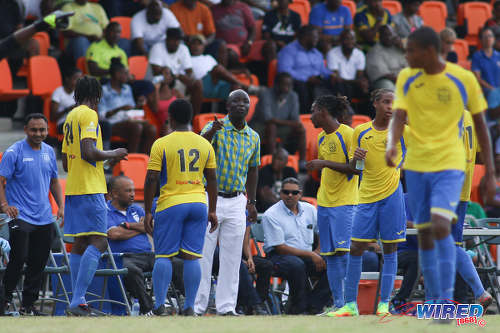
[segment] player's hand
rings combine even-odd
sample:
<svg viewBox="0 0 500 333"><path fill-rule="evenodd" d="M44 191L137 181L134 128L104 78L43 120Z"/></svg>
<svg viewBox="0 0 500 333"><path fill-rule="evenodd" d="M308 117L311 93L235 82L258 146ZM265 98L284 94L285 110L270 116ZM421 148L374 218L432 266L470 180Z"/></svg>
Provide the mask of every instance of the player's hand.
<svg viewBox="0 0 500 333"><path fill-rule="evenodd" d="M249 273L254 274L255 272L255 262L254 264L253 258L250 257L246 262L248 269Z"/></svg>
<svg viewBox="0 0 500 333"><path fill-rule="evenodd" d="M210 233L212 233L217 229L218 225L218 221L217 216L215 212L209 212L208 217L208 221L211 225L209 232Z"/></svg>
<svg viewBox="0 0 500 333"><path fill-rule="evenodd" d="M316 170L321 170L323 167L324 169L324 162L321 160L317 159L306 162L306 166L307 170L311 171Z"/></svg>
<svg viewBox="0 0 500 333"><path fill-rule="evenodd" d="M56 220L60 220L60 222L59 226L62 227L64 226L64 207L60 208L59 208L56 216Z"/></svg>
<svg viewBox="0 0 500 333"><path fill-rule="evenodd" d="M214 115L214 122L213 120L211 130L213 131L217 131L223 128L223 122L220 120Z"/></svg>
<svg viewBox="0 0 500 333"><path fill-rule="evenodd" d="M394 161L397 155L397 148L394 146L390 147L387 147L386 153L385 156L386 162L389 167L395 167L396 165Z"/></svg>
<svg viewBox="0 0 500 333"><path fill-rule="evenodd" d="M119 148L114 150L113 151L114 157L112 158L116 160L116 162L117 162L121 160L126 160L128 153L127 149L123 148Z"/></svg>
<svg viewBox="0 0 500 333"><path fill-rule="evenodd" d="M255 204L247 204L246 208L248 213L248 214L247 218L249 222L254 223L257 221L257 215L258 215Z"/></svg>
<svg viewBox="0 0 500 333"><path fill-rule="evenodd" d="M131 110L135 108L131 105L125 105L121 107L121 111L122 110L126 111Z"/></svg>
<svg viewBox="0 0 500 333"><path fill-rule="evenodd" d="M2 238L0 238L0 249L1 249L3 253L7 253L11 251L10 245L8 241Z"/></svg>
<svg viewBox="0 0 500 333"><path fill-rule="evenodd" d="M485 175L485 192L486 197L484 201L485 202L490 201L488 200L493 200L496 194L496 180L494 174L489 175L488 173L487 175Z"/></svg>
<svg viewBox="0 0 500 333"><path fill-rule="evenodd" d="M19 213L17 208L14 206L2 206L2 212L6 214L10 217L12 218L16 218L17 217Z"/></svg>
<svg viewBox="0 0 500 333"><path fill-rule="evenodd" d="M312 260L316 270L318 272L324 271L326 268L326 263L324 259L317 253L313 251L312 253L311 251L311 260Z"/></svg>
<svg viewBox="0 0 500 333"><path fill-rule="evenodd" d="M144 228L146 232L147 233L151 235L152 235L154 227L153 222L153 218L152 214L148 212L148 213L145 214L144 221Z"/></svg>
<svg viewBox="0 0 500 333"><path fill-rule="evenodd" d="M353 159L357 161L360 160L365 160L366 158L367 150L363 149L364 148L357 147L353 155Z"/></svg>

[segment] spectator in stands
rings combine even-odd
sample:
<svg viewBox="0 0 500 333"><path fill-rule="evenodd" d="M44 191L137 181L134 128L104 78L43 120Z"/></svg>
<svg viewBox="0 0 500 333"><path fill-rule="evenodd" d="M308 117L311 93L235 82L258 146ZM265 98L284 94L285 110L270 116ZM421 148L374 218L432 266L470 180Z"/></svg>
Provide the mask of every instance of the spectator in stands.
<svg viewBox="0 0 500 333"><path fill-rule="evenodd" d="M193 68L191 56L188 47L181 43L183 36L182 31L178 28L169 28L167 31L167 37L166 41L155 44L152 48L149 55L149 59L154 75L163 75L164 69L168 67L176 80L175 88L179 90L182 94L190 96L190 100L195 114L199 113L201 109L203 90L201 81L196 79L193 72Z"/></svg>
<svg viewBox="0 0 500 333"><path fill-rule="evenodd" d="M378 42L371 48L366 57L367 61L367 73L373 89L387 89L394 90L397 76L402 69L408 66L404 52L398 46L400 41L399 37L395 35L391 26L386 25L381 27L379 31L380 35L380 41Z"/></svg>
<svg viewBox="0 0 500 333"><path fill-rule="evenodd" d="M289 153L283 147L278 147L273 154L271 164L265 165L259 170L259 174L257 190L257 208L258 212L265 212L268 208L280 201L280 193L282 185L282 181L287 178L296 178L297 174L294 168L287 166Z"/></svg>
<svg viewBox="0 0 500 333"><path fill-rule="evenodd" d="M180 24L174 14L168 9L162 6L159 0L151 0L145 9L142 10L133 16L131 23L131 36L133 47L133 54L140 55L147 55L149 51L155 43L161 42L165 40L167 29L180 27Z"/></svg>
<svg viewBox="0 0 500 333"><path fill-rule="evenodd" d="M63 85L57 88L52 94L50 110L50 121L57 123L57 131L59 134L63 134L63 125L67 115L76 105L74 98L74 92L76 85L76 81L81 77L82 73L79 69L73 67L66 70L62 71L63 81Z"/></svg>
<svg viewBox="0 0 500 333"><path fill-rule="evenodd" d="M113 58L111 64L109 72L111 80L102 87L103 93L98 109L100 118L106 119L112 126L111 130L113 135L119 136L127 140L127 146L129 153L146 153L150 152L151 147L156 138L156 128L151 124L146 121L135 119L129 115L127 111L132 110L142 109L146 101L145 96L139 97L137 103L134 100L131 87L127 83L129 75L127 68L121 62L120 58Z"/></svg>
<svg viewBox="0 0 500 333"><path fill-rule="evenodd" d="M158 92L158 109L156 115L158 121L161 125L159 136L161 137L168 134L169 128L167 123L168 115L168 109L171 103L178 98L183 98L184 96L179 91L174 88L175 84L175 79L171 72L170 68L166 68L163 72L163 80L159 83Z"/></svg>
<svg viewBox="0 0 500 333"><path fill-rule="evenodd" d="M0 38L6 37L23 26L24 19L21 14L21 10L18 2L10 0L0 0L0 5L2 9L0 13Z"/></svg>
<svg viewBox="0 0 500 333"><path fill-rule="evenodd" d="M320 40L323 39L331 45L336 45L339 41L340 34L345 29L350 29L352 22L352 15L348 7L344 6L341 0L325 0L325 2L317 4L313 7L310 13L310 24L316 26L320 33ZM329 48L324 50L328 51Z"/></svg>
<svg viewBox="0 0 500 333"><path fill-rule="evenodd" d="M492 16L492 17L487 20L485 24L485 27L489 27L493 29L494 33L497 34L500 32L500 1L495 1L493 5Z"/></svg>
<svg viewBox="0 0 500 333"><path fill-rule="evenodd" d="M226 99L231 91L241 87L247 91L249 87L240 83L234 75L221 65L210 55L203 54L205 49L206 41L203 35L199 34L191 36L188 44L191 56L194 79L202 81L203 91L203 97L206 98Z"/></svg>
<svg viewBox="0 0 500 333"><path fill-rule="evenodd" d="M325 66L322 54L315 46L318 42L319 36L318 29L311 25L307 25L299 28L297 39L283 48L278 54L278 58L277 69L278 73L282 72L286 72L290 74L294 81L294 89L299 96L300 108L300 113L309 113L312 103L315 98L328 92L331 88L333 76L331 71Z"/></svg>
<svg viewBox="0 0 500 333"><path fill-rule="evenodd" d="M368 81L365 74L365 55L361 50L355 47L355 36L353 30L347 29L342 32L340 36L340 46L336 46L327 53L327 66L333 73L334 90L348 98L357 97L362 97L368 95Z"/></svg>
<svg viewBox="0 0 500 333"><path fill-rule="evenodd" d="M263 19L262 30L262 38L265 40L271 40L275 42L279 50L289 43L293 41L301 25L301 19L299 14L294 11L289 9L288 7L292 0L278 0L276 8L266 13Z"/></svg>
<svg viewBox="0 0 500 333"><path fill-rule="evenodd" d="M218 4L212 7L211 8L216 30L216 37L222 39L228 44L233 44L239 47L241 57L249 54L251 46L255 37L255 22L250 8L248 5L237 0L223 0Z"/></svg>
<svg viewBox="0 0 500 333"><path fill-rule="evenodd" d="M72 56L75 61L80 57L85 56L87 50L92 42L102 39L103 31L109 22L108 18L103 8L98 3L88 2L88 0L74 0L76 1L64 5L62 8L63 11L69 12L73 11L76 14L70 18L68 28L64 33L65 37L70 38L66 47L67 52Z"/></svg>
<svg viewBox="0 0 500 333"><path fill-rule="evenodd" d="M458 57L457 53L453 50L453 46L455 42L457 37L455 31L448 27L447 27L440 32L441 48L441 55L445 60L450 62L457 63L458 61Z"/></svg>
<svg viewBox="0 0 500 333"><path fill-rule="evenodd" d="M357 40L361 47L365 52L379 40L379 30L383 25L392 25L392 17L389 11L383 7L382 0L366 0L366 6L360 8L354 18L354 23L357 36Z"/></svg>
<svg viewBox="0 0 500 333"><path fill-rule="evenodd" d="M211 11L205 4L197 0L181 0L172 4L170 8L179 21L183 31L186 36L190 36L198 34L202 34L206 39L207 43L211 43L214 39L215 35L215 27Z"/></svg>
<svg viewBox="0 0 500 333"><path fill-rule="evenodd" d="M54 11L54 0L22 0L22 11L24 15L23 17L31 19L35 19L40 18L47 15L53 11Z"/></svg>
<svg viewBox="0 0 500 333"><path fill-rule="evenodd" d="M471 69L476 76L481 86L486 97L487 97L491 90L500 86L500 53L493 48L495 41L495 37L491 28L485 27L480 33L481 49L475 52L472 57Z"/></svg>
<svg viewBox="0 0 500 333"><path fill-rule="evenodd" d="M393 18L394 26L396 34L402 39L406 39L410 34L410 33L424 25L423 20L418 14L419 8L423 0L402 0L402 12L396 14Z"/></svg>
<svg viewBox="0 0 500 333"><path fill-rule="evenodd" d="M301 189L297 178L288 178L283 181L279 202L269 208L264 214L262 219L265 241L264 246L267 256L275 265L275 274L286 279L290 287L289 307L288 314L321 313L323 307L331 303L331 295L326 274L326 262L319 254L319 247L313 250L314 233L317 228L317 215L316 208L307 202L299 202L301 195ZM311 292L308 286L308 278L313 278L319 281Z"/></svg>
<svg viewBox="0 0 500 333"><path fill-rule="evenodd" d="M154 264L154 254L150 243L144 228L143 220L145 215L144 209L140 206L134 203L134 184L131 179L125 176L117 176L110 179L110 185L111 201L107 202L108 209L107 214L107 218L108 228L107 233L111 250L115 253L124 253L123 262L123 267L128 268L128 272L124 279L125 288L130 295L138 299L140 306L140 314L144 315L153 309L153 302L151 296L147 293L143 272L152 272Z"/></svg>
<svg viewBox="0 0 500 333"><path fill-rule="evenodd" d="M108 15L108 17L123 16L127 17L131 17L146 6L150 0L118 0L120 1L114 0L99 0L99 2L105 10Z"/></svg>
<svg viewBox="0 0 500 333"><path fill-rule="evenodd" d="M256 130L263 139L267 154L274 154L276 147L276 142L278 138L286 144L290 151L299 150L300 167L305 168L306 141L305 134L305 130L299 118L299 100L297 95L293 90L293 80L290 74L286 72L282 72L277 75L275 79L275 85L271 88L261 88L259 94L259 101L256 107L255 113L249 125Z"/></svg>

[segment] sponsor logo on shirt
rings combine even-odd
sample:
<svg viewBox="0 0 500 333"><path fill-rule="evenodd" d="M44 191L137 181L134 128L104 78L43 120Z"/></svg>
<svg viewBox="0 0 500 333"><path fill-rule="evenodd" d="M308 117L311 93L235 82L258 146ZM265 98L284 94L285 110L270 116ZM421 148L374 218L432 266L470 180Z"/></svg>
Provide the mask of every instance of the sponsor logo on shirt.
<svg viewBox="0 0 500 333"><path fill-rule="evenodd" d="M139 222L139 218L140 219L138 214L136 213L138 212L132 212L132 217L134 218L135 222Z"/></svg>
<svg viewBox="0 0 500 333"><path fill-rule="evenodd" d="M46 162L49 162L50 161L50 157L48 153L42 153L41 155L43 160Z"/></svg>
<svg viewBox="0 0 500 333"><path fill-rule="evenodd" d="M31 157L24 157L23 160L23 162L31 162L35 160Z"/></svg>

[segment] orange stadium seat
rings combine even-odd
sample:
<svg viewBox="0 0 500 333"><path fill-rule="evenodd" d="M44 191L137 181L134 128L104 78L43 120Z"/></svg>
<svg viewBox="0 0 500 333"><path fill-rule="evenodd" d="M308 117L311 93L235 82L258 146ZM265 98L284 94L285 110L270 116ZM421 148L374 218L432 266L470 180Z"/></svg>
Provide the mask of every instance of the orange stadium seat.
<svg viewBox="0 0 500 333"><path fill-rule="evenodd" d="M277 59L274 59L269 63L268 68L268 82L267 82L269 87L273 87L274 84L274 80L277 73Z"/></svg>
<svg viewBox="0 0 500 333"><path fill-rule="evenodd" d="M372 120L369 116L356 114L352 116L352 128L355 128L360 125L364 123L368 122Z"/></svg>
<svg viewBox="0 0 500 333"><path fill-rule="evenodd" d="M50 106L51 108L51 99L50 97L48 98L44 98L43 103L43 113L48 120L48 135L49 137L57 139L58 141L62 141L63 137L63 135L62 134L58 134L57 129L57 123L50 120L50 115L51 111Z"/></svg>
<svg viewBox="0 0 500 333"><path fill-rule="evenodd" d="M47 32L46 32L40 31L42 32L38 32L32 37L38 42L39 46L39 55L48 55L48 51L50 47L50 38Z"/></svg>
<svg viewBox="0 0 500 333"><path fill-rule="evenodd" d="M480 195L479 186L480 188L480 183L485 174L485 169L484 165L482 165L476 164L475 166L471 187L471 201L473 201L482 204L482 199Z"/></svg>
<svg viewBox="0 0 500 333"><path fill-rule="evenodd" d="M399 13L402 11L402 7L400 2L399 1L391 0L383 0L382 3L383 7L389 11L391 15L394 15Z"/></svg>
<svg viewBox="0 0 500 333"><path fill-rule="evenodd" d="M300 16L302 25L307 25L309 22L309 16L311 9L311 7L309 1L305 0L293 0L293 2L289 4L289 9L294 11L298 13Z"/></svg>
<svg viewBox="0 0 500 333"><path fill-rule="evenodd" d="M130 73L134 76L136 80L142 80L145 78L148 66L148 61L147 57L143 56L132 56L128 58L129 68Z"/></svg>
<svg viewBox="0 0 500 333"><path fill-rule="evenodd" d="M302 197L301 200L307 202L316 207L317 207L317 199L312 197Z"/></svg>
<svg viewBox="0 0 500 333"><path fill-rule="evenodd" d="M248 75L244 73L233 75L237 78L236 79L243 84L250 85L259 86L259 81L256 75L252 74L251 74L249 78Z"/></svg>
<svg viewBox="0 0 500 333"><path fill-rule="evenodd" d="M9 65L6 58L0 61L0 101L10 101L29 95L30 91L27 89L13 89L12 76Z"/></svg>
<svg viewBox="0 0 500 333"><path fill-rule="evenodd" d="M469 46L466 40L462 39L456 39L454 44L453 47L456 53L457 53L458 59L459 62L466 61L469 55Z"/></svg>
<svg viewBox="0 0 500 333"><path fill-rule="evenodd" d="M131 22L132 18L130 17L117 16L110 19L111 22L118 22L121 26L122 29L121 38L131 39Z"/></svg>
<svg viewBox="0 0 500 333"><path fill-rule="evenodd" d="M87 65L86 57L84 56L82 56L78 58L76 62L76 67L84 74L88 74Z"/></svg>
<svg viewBox="0 0 500 333"><path fill-rule="evenodd" d="M299 162L297 156L293 155L289 155L288 157L288 161L286 165L294 169L298 174L299 170ZM272 162L272 156L271 154L268 154L261 156L261 163L260 167L271 164Z"/></svg>
<svg viewBox="0 0 500 333"><path fill-rule="evenodd" d="M478 45L479 41L478 35L480 30L484 25L488 19L492 17L492 12L491 5L487 3L481 2L469 2L462 4L460 4L457 15L457 25L466 25L467 34L466 38L465 38L469 45L475 46Z"/></svg>
<svg viewBox="0 0 500 333"><path fill-rule="evenodd" d="M127 159L129 160L123 160L116 164L113 170L113 176L123 175L131 178L134 184L135 190L135 200L142 201L144 200L144 183L147 170L147 166L149 159L148 155L132 153L133 154L128 154Z"/></svg>
<svg viewBox="0 0 500 333"><path fill-rule="evenodd" d="M311 160L317 158L317 140L318 134L323 130L315 127L313 125L309 114L305 114L300 116L300 120L304 127L306 132L306 160Z"/></svg>
<svg viewBox="0 0 500 333"><path fill-rule="evenodd" d="M49 97L56 88L62 85L61 75L57 61L55 58L48 56L34 56L29 59L29 65L28 86L30 89L32 94L36 96L40 96L43 98Z"/></svg>
<svg viewBox="0 0 500 333"><path fill-rule="evenodd" d="M255 113L256 106L259 100L258 96L250 95L250 104L248 113L245 119L247 121L245 122L250 122L250 121Z"/></svg>
<svg viewBox="0 0 500 333"><path fill-rule="evenodd" d="M351 0L342 0L342 5L343 5L349 8L350 11L353 18L355 16L357 9L357 7L355 2Z"/></svg>
<svg viewBox="0 0 500 333"><path fill-rule="evenodd" d="M199 114L193 117L193 131L197 133L200 133L204 126L211 121L213 121L215 115L218 119L222 119L226 116L225 114L217 113L206 113L202 114Z"/></svg>
<svg viewBox="0 0 500 333"><path fill-rule="evenodd" d="M437 1L424 1L419 8L419 14L422 18L425 25L432 27L438 33L446 27L446 19L448 14L445 2Z"/></svg>

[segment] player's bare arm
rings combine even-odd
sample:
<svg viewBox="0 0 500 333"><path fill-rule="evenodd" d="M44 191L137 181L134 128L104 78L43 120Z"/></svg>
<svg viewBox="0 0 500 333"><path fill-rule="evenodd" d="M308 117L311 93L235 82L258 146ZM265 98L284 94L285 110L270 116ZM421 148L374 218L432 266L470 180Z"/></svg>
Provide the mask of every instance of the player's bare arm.
<svg viewBox="0 0 500 333"><path fill-rule="evenodd" d="M89 162L103 161L108 159L112 159L116 162L125 159L128 154L127 149L123 148L119 148L114 150L107 151L103 151L96 148L94 139L85 138L80 142L82 143L81 154L82 159Z"/></svg>
<svg viewBox="0 0 500 333"><path fill-rule="evenodd" d="M127 240L140 234L142 233L135 230L127 229L118 226L110 228L107 232L107 235L109 239L117 241Z"/></svg>
<svg viewBox="0 0 500 333"><path fill-rule="evenodd" d="M484 163L486 171L485 176L485 181L484 185L485 187L487 200L494 198L495 194L496 185L495 172L495 167L493 159L491 144L491 139L486 124L484 116L484 112L473 115L474 127L475 125L477 139L481 149L482 162Z"/></svg>
<svg viewBox="0 0 500 333"><path fill-rule="evenodd" d="M349 175L358 175L362 172L356 169L355 168L355 162L350 161L349 163L341 163L325 160L316 159L307 162L306 168L311 171L316 170L320 170L324 168L328 168L335 171Z"/></svg>
<svg viewBox="0 0 500 333"><path fill-rule="evenodd" d="M208 194L208 220L210 224L211 222L211 227L209 231L211 233L217 229L218 223L216 212L217 196L218 187L217 189L217 183L216 168L204 168L204 175L207 181L206 190Z"/></svg>
<svg viewBox="0 0 500 333"><path fill-rule="evenodd" d="M147 170L144 186L144 206L145 212L144 225L146 233L152 234L153 230L153 218L151 213L153 200L156 190L159 179L160 172L152 170Z"/></svg>
<svg viewBox="0 0 500 333"><path fill-rule="evenodd" d="M5 190L6 178L2 176L0 176L0 203L1 207L0 208L1 212L6 214L10 217L12 218L16 218L19 213L17 208L14 206L10 206L7 201L5 193Z"/></svg>
<svg viewBox="0 0 500 333"><path fill-rule="evenodd" d="M397 109L393 114L393 116L389 124L388 142L387 145L385 157L387 165L391 167L396 167L395 160L397 156L397 149L396 145L399 141L404 131L404 126L406 122L406 111L401 109Z"/></svg>
<svg viewBox="0 0 500 333"><path fill-rule="evenodd" d="M246 187L248 203L247 205L248 217L249 222L257 222L257 211L255 206L256 198L256 193L258 177L258 167L249 167L248 169Z"/></svg>

